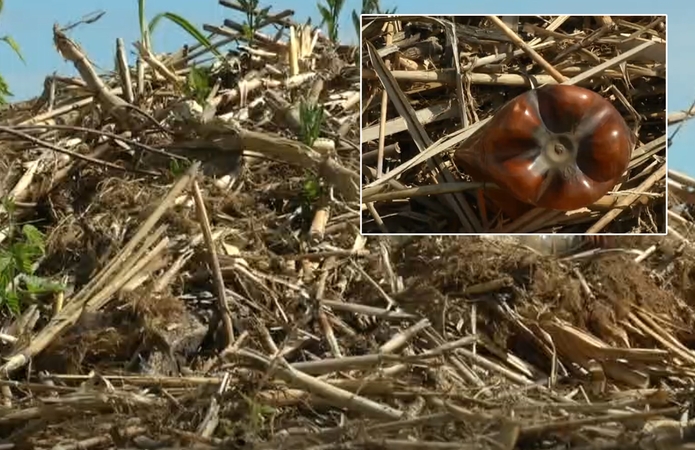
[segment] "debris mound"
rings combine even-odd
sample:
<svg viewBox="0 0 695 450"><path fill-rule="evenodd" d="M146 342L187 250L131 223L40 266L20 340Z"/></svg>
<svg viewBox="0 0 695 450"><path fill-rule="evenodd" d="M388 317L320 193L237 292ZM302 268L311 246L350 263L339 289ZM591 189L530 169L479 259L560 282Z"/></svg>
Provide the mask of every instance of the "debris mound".
<svg viewBox="0 0 695 450"><path fill-rule="evenodd" d="M173 55L155 55L144 40L139 47L140 69L124 65L115 74L95 77L87 56L63 29L55 29L58 50L79 67L80 78L48 77L46 96L4 109L0 118L2 185L2 321L0 325L0 447L10 449L50 448L349 449L638 448L675 448L692 438L690 411L695 358L693 339L695 275L690 194L695 183L683 174L670 180L682 188L670 190L673 217L669 237L618 236L609 248L549 247L514 237L363 237L359 232L357 151L359 79L355 77L355 48L336 45L312 28L295 24L290 14L266 12L283 31L278 40L256 32L248 42L242 25L207 26L214 47L235 38L243 44L211 65L195 64L210 48L191 46Z"/></svg>

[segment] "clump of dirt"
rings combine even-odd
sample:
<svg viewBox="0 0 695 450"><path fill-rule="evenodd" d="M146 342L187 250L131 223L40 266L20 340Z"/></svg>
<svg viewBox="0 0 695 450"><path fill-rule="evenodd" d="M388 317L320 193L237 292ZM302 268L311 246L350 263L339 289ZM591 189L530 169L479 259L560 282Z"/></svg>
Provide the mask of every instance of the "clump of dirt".
<svg viewBox="0 0 695 450"><path fill-rule="evenodd" d="M160 204L168 188L137 176L113 177L102 179L98 171L87 175L95 179L90 182L95 192L85 192L81 190L86 180L72 180L69 184L71 188L49 193L39 201L44 205L44 221L39 220L38 225L47 227L46 256L41 268L42 273L64 272L74 277L74 290L78 290L129 240L141 224ZM174 206L163 215L162 222L173 235L188 235L200 233L200 227L195 216L195 209ZM87 195L91 200L87 208L75 207Z"/></svg>
<svg viewBox="0 0 695 450"><path fill-rule="evenodd" d="M140 344L142 336L134 324L138 322L138 318L129 311L106 311L102 312L87 312L83 313L77 323L66 333L50 344L45 351L35 361L37 369L54 373L83 374L95 369L106 372L110 369L127 366L130 359Z"/></svg>
<svg viewBox="0 0 695 450"><path fill-rule="evenodd" d="M692 262L688 264L681 258L675 268L680 275L679 288L674 292L672 284L654 275L649 266L635 262L632 254L601 253L575 266L552 257L539 257L528 250L510 243L477 238L463 239L439 237L420 239L399 249L395 254L397 274L403 276L406 290L398 295L399 302L404 308L425 316L435 323L469 322L470 302L476 302L489 314L478 318L478 326L491 332L498 344L504 344L507 339L517 337L514 331L508 328L503 319L496 322L494 308L488 307L491 302L503 302L514 308L523 316L534 317L546 313L594 333L599 338L612 345L625 344L620 330L629 314L636 309L673 322L675 327L691 328L695 309L680 299L683 292L693 288L695 277ZM513 280L511 284L480 295L465 295L465 289L475 285L501 279ZM581 288L580 275L587 282L590 293ZM375 293L365 286L373 300ZM648 340L634 344L653 344Z"/></svg>
<svg viewBox="0 0 695 450"><path fill-rule="evenodd" d="M99 312L84 312L76 324L50 345L47 349L37 360L37 368L59 373L82 374L93 369L104 371L114 367L125 367L137 372L147 362L147 370L153 370L152 366L155 359L158 365L166 365L168 370L157 367L159 373L168 373L177 370L169 366L177 363L166 359L180 352L186 352L189 356L197 350L197 344L183 342L196 332L200 335L201 324L187 308L181 299L170 295L149 293L145 290L141 289L121 296L121 300L118 305Z"/></svg>
<svg viewBox="0 0 695 450"><path fill-rule="evenodd" d="M499 277L501 273L513 273L519 268L519 264L528 253L511 246L501 246L496 242L479 238L459 239L444 237L431 238L427 237L413 241L399 248L394 254L394 259L399 270L399 274L406 279L421 277L429 277L438 286L446 291L455 290L461 290L469 285L490 281Z"/></svg>

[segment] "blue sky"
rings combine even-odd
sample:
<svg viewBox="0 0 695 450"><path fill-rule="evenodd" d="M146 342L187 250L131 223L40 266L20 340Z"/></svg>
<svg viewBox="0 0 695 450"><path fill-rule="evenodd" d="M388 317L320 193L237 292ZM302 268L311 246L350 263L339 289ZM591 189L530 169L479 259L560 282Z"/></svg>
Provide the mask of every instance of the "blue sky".
<svg viewBox="0 0 695 450"><path fill-rule="evenodd" d="M0 19L0 36L9 34L19 43L26 59L26 66L17 60L8 48L0 45L0 70L15 95L15 100L24 100L40 94L45 76L55 71L61 74L74 75L74 69L57 54L52 42L52 25L57 22L62 25L75 21L85 15L98 10L107 12L98 23L73 29L70 34L86 51L89 56L99 67L110 70L113 66L115 43L118 37L123 38L129 50L133 48L131 44L139 38L136 0L5 0L5 7ZM663 0L659 2L643 0L585 0L573 3L572 9L563 9L558 6L560 2L548 0L527 0L523 2L511 2L507 0L488 0L484 2L452 2L448 1L382 0L382 6L389 8L397 4L399 13L430 14L668 14L668 111L687 109L695 98L695 42L692 31L695 26L695 4L691 1ZM238 19L235 12L222 6L215 0L148 0L146 6L149 18L160 12L169 11L182 15L198 26L205 24L221 25L225 18ZM695 122L681 130L669 152L669 167L695 176L695 153L690 153L695 145ZM182 43L191 41L174 24L164 23L154 32L153 43L157 52L177 50ZM316 1L280 0L272 2L261 1L262 5L273 4L273 12L293 8L299 20L312 15L317 24ZM346 0L346 11L341 19L341 39L345 42L355 42L354 30L349 12L361 6L361 0Z"/></svg>

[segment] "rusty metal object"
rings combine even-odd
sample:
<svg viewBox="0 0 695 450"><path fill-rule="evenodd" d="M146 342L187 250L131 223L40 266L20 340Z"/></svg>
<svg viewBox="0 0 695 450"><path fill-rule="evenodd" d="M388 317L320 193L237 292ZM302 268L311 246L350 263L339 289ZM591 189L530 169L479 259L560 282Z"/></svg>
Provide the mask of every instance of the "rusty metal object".
<svg viewBox="0 0 695 450"><path fill-rule="evenodd" d="M500 109L491 120L464 142L454 155L455 163L476 181L493 182L500 189L486 189L486 195L504 210L506 199L555 210L573 210L591 205L615 186L626 170L636 139L620 114L611 103L593 91L572 85L546 85L538 89L531 90L511 100Z"/></svg>

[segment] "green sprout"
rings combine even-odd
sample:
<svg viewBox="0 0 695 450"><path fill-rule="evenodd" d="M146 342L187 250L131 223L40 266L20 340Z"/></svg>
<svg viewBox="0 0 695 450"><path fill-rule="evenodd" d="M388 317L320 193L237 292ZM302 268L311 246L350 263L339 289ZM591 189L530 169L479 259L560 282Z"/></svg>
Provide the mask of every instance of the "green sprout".
<svg viewBox="0 0 695 450"><path fill-rule="evenodd" d="M238 2L245 15L245 21L242 25L244 38L245 37L249 43L254 40L255 34L258 31L265 25L271 7L268 6L259 10L259 0L239 0Z"/></svg>
<svg viewBox="0 0 695 450"><path fill-rule="evenodd" d="M21 310L22 300L29 296L63 291L64 287L59 284L35 275L38 263L45 256L45 246L44 235L34 226L30 224L25 224L20 228L13 220L15 209L14 203L6 198L3 203L9 218L9 224L5 231L7 235L6 238L9 243L7 248L0 250L0 305L6 307L14 314L18 314Z"/></svg>
<svg viewBox="0 0 695 450"><path fill-rule="evenodd" d="M212 89L210 82L210 67L198 67L192 66L186 80L186 89L188 94L191 95L200 106L205 107L207 99Z"/></svg>
<svg viewBox="0 0 695 450"><path fill-rule="evenodd" d="M334 43L338 43L339 22L339 18L345 3L345 0L325 0L325 5L318 3L317 6L322 18L321 26L325 24L327 26L329 39Z"/></svg>
<svg viewBox="0 0 695 450"><path fill-rule="evenodd" d="M206 37L192 24L188 20L177 14L170 12L158 13L147 25L145 11L145 0L138 0L138 6L139 22L142 44L147 48L152 50L150 37L156 27L162 19L166 19L177 25L186 32L202 46L215 55L219 60L226 61L224 57L217 48L213 46L209 39Z"/></svg>
<svg viewBox="0 0 695 450"><path fill-rule="evenodd" d="M277 410L270 406L259 403L241 393L242 397L246 402L249 407L249 424L252 431L257 432L261 430L269 418L271 418L277 414Z"/></svg>
<svg viewBox="0 0 695 450"><path fill-rule="evenodd" d="M24 63L26 63L23 56L19 46L17 42L9 35L3 35L5 36L0 36L0 40L10 47L21 61ZM9 86L2 75L0 75L0 105L3 105L7 103L7 97L12 97L13 93L10 91ZM0 13L1 15L4 5L4 0L0 0Z"/></svg>
<svg viewBox="0 0 695 450"><path fill-rule="evenodd" d="M186 171L190 168L191 162L187 160L177 159L171 159L169 165L170 172L173 176L177 178L185 174Z"/></svg>
<svg viewBox="0 0 695 450"><path fill-rule="evenodd" d="M301 125L300 132L300 138L305 145L312 147L319 136L324 117L324 111L321 105L302 102L300 105L300 121Z"/></svg>
<svg viewBox="0 0 695 450"><path fill-rule="evenodd" d="M304 102L300 102L300 139L307 146L312 147L320 134L324 119L324 110L322 105ZM312 173L308 172L305 177L301 197L303 211L311 211L312 205L322 194L322 189L320 181L318 177Z"/></svg>

